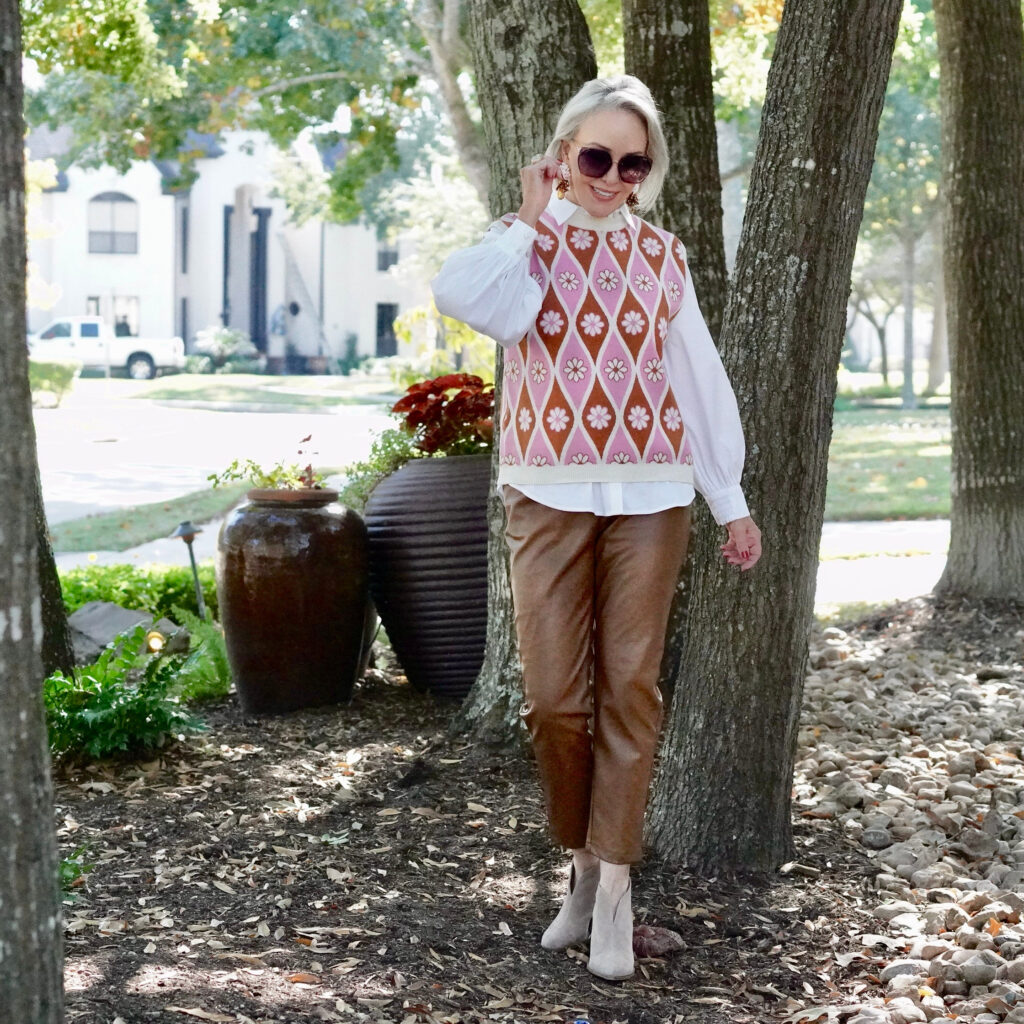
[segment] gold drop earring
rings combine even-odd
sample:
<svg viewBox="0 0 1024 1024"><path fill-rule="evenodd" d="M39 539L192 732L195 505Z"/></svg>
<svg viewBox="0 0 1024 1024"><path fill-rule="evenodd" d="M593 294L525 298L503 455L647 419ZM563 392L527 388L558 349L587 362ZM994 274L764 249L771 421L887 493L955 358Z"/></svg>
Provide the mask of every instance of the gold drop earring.
<svg viewBox="0 0 1024 1024"><path fill-rule="evenodd" d="M635 213L639 207L639 200L635 190L627 197L626 204L630 211Z"/></svg>

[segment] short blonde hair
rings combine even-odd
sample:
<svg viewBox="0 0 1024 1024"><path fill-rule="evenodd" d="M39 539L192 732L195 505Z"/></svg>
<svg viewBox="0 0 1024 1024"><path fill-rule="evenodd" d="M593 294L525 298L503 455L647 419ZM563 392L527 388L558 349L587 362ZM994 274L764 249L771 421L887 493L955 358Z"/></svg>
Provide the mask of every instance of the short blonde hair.
<svg viewBox="0 0 1024 1024"><path fill-rule="evenodd" d="M547 155L560 161L563 144L573 140L584 120L596 111L610 109L625 109L638 115L645 125L647 132L647 154L652 162L651 173L637 188L636 193L640 210L647 210L655 203L661 191L669 166L668 150L656 105L647 86L633 75L590 80L567 102L559 117L553 138L546 151Z"/></svg>

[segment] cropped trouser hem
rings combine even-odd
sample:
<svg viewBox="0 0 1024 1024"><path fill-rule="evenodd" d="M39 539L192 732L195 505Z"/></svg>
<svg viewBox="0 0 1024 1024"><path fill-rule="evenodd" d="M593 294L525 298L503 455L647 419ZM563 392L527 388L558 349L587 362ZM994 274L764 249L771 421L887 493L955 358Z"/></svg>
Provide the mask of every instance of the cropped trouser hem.
<svg viewBox="0 0 1024 1024"><path fill-rule="evenodd" d="M670 605L685 554L689 528L689 508L674 508L647 515L602 516L551 509L510 488L504 489L514 611L524 682L523 716L533 743L553 839L570 849L588 848L603 861L632 864L641 859L644 814L662 715L662 700L657 684Z"/></svg>

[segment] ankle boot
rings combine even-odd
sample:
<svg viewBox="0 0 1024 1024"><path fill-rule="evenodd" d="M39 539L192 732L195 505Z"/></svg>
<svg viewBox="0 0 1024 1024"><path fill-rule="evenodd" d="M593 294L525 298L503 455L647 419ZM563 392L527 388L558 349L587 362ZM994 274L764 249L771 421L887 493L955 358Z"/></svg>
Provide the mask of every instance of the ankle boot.
<svg viewBox="0 0 1024 1024"><path fill-rule="evenodd" d="M574 864L570 872L569 889L557 916L544 932L541 941L542 947L548 950L560 950L586 939L589 927L599 880L599 866L597 865L577 876Z"/></svg>
<svg viewBox="0 0 1024 1024"><path fill-rule="evenodd" d="M605 888L599 886L595 898L588 970L595 975L610 981L618 981L630 978L634 972L634 959L632 943L633 925L631 906L631 882L620 897L613 902L613 898Z"/></svg>

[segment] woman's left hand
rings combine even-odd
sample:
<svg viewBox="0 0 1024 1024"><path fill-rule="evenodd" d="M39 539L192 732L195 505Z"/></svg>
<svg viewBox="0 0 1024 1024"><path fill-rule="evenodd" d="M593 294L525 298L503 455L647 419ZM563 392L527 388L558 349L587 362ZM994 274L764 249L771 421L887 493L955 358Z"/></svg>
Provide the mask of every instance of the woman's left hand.
<svg viewBox="0 0 1024 1024"><path fill-rule="evenodd" d="M743 571L752 568L760 558L762 551L760 530L750 516L729 522L726 527L728 532L728 540L721 548L724 557L729 564L737 566Z"/></svg>

